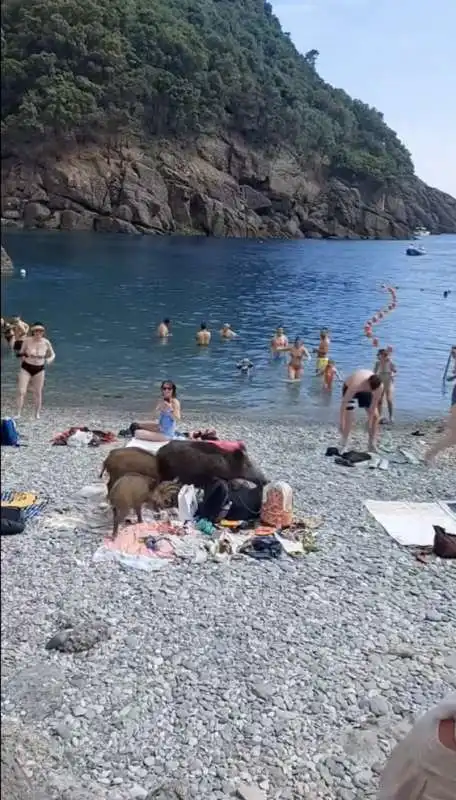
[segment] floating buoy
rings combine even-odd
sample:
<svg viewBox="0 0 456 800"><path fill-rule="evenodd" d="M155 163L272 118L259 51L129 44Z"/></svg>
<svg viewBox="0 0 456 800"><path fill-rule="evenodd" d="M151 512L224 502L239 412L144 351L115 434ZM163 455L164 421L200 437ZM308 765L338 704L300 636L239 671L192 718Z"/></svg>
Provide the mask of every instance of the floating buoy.
<svg viewBox="0 0 456 800"><path fill-rule="evenodd" d="M26 270L22 268L19 272L20 277L24 278L25 276L26 278Z"/></svg>
<svg viewBox="0 0 456 800"><path fill-rule="evenodd" d="M376 324L384 319L388 313L394 310L397 306L397 299L396 288L390 286L382 285L382 289L386 290L390 295L390 303L384 308L375 313L370 320L367 321L364 326L364 333L366 337L372 341L372 345L377 348L379 345L379 339L373 336L372 326ZM393 352L393 348L390 344L387 349L390 354Z"/></svg>

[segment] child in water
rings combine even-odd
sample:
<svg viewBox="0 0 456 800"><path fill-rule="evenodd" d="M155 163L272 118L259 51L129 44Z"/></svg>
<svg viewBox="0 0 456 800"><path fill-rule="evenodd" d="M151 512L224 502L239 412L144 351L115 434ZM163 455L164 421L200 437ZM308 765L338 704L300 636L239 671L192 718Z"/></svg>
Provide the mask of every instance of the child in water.
<svg viewBox="0 0 456 800"><path fill-rule="evenodd" d="M323 380L323 388L327 391L331 391L333 386L334 379L336 378L342 381L342 379L336 367L334 360L330 359L324 369L321 373Z"/></svg>

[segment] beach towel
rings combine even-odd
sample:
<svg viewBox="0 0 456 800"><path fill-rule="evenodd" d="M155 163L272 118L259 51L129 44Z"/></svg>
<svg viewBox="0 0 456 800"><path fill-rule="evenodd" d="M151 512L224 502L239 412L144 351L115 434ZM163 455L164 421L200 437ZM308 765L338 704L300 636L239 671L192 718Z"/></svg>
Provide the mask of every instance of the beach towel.
<svg viewBox="0 0 456 800"><path fill-rule="evenodd" d="M165 522L157 521L153 522L145 522L122 527L115 539L105 538L102 546L94 553L94 562L107 561L115 561L121 564L148 571L160 569L171 559L175 556L174 548L168 537L185 532L183 528L177 528Z"/></svg>
<svg viewBox="0 0 456 800"><path fill-rule="evenodd" d="M47 504L47 499L40 498L38 495L32 492L16 491L11 490L2 492L1 497L1 507L5 508L12 507L22 509L24 520L29 520L35 517L44 509Z"/></svg>
<svg viewBox="0 0 456 800"><path fill-rule="evenodd" d="M444 504L437 503L392 502L368 500L363 503L369 511L395 541L404 546L432 546L434 541L434 525L442 526L448 533L456 533L456 519L449 513Z"/></svg>
<svg viewBox="0 0 456 800"><path fill-rule="evenodd" d="M245 450L245 446L244 442L240 441L213 440L207 442L210 444L225 452L235 452L239 450Z"/></svg>
<svg viewBox="0 0 456 800"><path fill-rule="evenodd" d="M156 442L139 439L133 438L128 441L125 447L133 447L138 448L155 455L164 445L168 443L167 441L161 442Z"/></svg>
<svg viewBox="0 0 456 800"><path fill-rule="evenodd" d="M87 443L91 446L96 446L100 444L108 444L116 442L116 437L114 433L95 429L91 429L85 426L75 426L55 436L53 440L53 445L67 445L69 439L79 431L92 434L92 439Z"/></svg>

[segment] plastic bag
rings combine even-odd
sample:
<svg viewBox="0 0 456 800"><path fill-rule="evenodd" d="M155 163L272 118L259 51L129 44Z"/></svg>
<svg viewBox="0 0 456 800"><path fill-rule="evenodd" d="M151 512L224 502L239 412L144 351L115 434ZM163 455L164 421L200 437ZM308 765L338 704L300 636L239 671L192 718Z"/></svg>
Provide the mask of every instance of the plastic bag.
<svg viewBox="0 0 456 800"><path fill-rule="evenodd" d="M184 484L179 491L178 500L178 504L179 520L183 523L190 521L193 521L196 515L198 507L198 500L196 490L193 485Z"/></svg>

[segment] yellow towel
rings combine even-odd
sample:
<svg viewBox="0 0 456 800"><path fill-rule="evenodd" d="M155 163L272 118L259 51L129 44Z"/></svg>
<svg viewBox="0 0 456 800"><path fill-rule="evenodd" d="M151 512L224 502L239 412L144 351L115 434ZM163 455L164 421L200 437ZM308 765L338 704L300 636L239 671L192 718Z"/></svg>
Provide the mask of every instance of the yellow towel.
<svg viewBox="0 0 456 800"><path fill-rule="evenodd" d="M29 507L34 505L38 500L38 495L34 493L30 492L14 492L9 500L6 501L2 500L1 503L1 507L15 507L23 509L29 508Z"/></svg>

